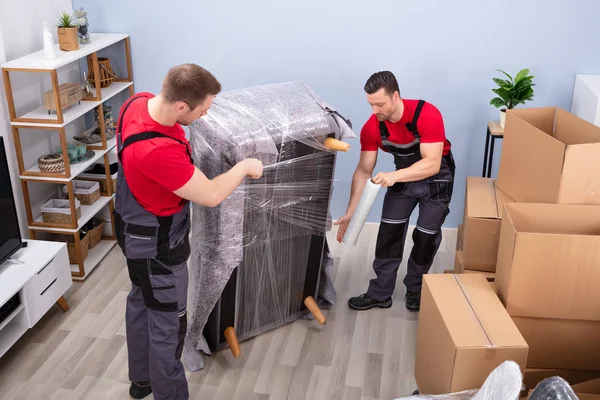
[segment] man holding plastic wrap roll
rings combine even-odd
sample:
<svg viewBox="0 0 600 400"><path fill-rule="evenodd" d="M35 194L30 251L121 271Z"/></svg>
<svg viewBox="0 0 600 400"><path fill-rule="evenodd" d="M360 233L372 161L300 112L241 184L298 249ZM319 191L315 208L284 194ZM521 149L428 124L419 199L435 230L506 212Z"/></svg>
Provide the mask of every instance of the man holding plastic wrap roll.
<svg viewBox="0 0 600 400"><path fill-rule="evenodd" d="M392 296L395 289L397 274L402 258L410 217L414 209L419 206L418 220L412 236L414 244L408 260L408 268L404 283L406 287L406 307L412 311L419 311L423 275L429 271L441 242L441 228L449 211L454 179L455 166L451 151L451 143L446 139L442 116L436 107L422 100L401 99L395 76L389 70L373 74L366 83L364 88L374 113L361 130L361 154L359 163L353 177L351 196L346 214L335 223L339 226L337 239L341 242L367 182L371 177L376 164L379 148L393 156L396 168L394 172L379 173L372 178L372 182L387 188L376 246L376 257L373 264L376 277L371 280L366 293L349 299L349 307L358 310L367 310L374 307L389 308L392 304Z"/></svg>
<svg viewBox="0 0 600 400"><path fill-rule="evenodd" d="M189 398L186 376L180 359L187 328L186 308L188 283L187 261L190 255L189 233L190 229L189 202L211 207L218 205L230 195L247 177L258 178L262 175L262 164L259 160L247 159L240 162L227 172L210 180L193 164L191 148L181 125L187 125L207 114L213 99L221 90L220 84L211 73L193 63L173 67L165 77L160 94L141 93L130 98L121 109L117 133L119 166L115 207L115 228L118 242L125 255L132 286L126 305L126 328L131 398L141 399L153 393L156 400L181 400Z"/></svg>

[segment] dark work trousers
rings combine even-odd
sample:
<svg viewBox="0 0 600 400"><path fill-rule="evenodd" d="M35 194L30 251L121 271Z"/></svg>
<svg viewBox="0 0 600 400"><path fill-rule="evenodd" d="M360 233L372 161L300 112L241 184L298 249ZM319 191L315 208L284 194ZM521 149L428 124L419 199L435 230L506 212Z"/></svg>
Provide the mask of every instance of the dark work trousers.
<svg viewBox="0 0 600 400"><path fill-rule="evenodd" d="M419 216L412 236L414 244L408 261L407 272L404 283L408 291L421 292L422 278L429 270L442 240L441 228L449 212L449 204L451 199L453 184L453 175L448 168L443 168L441 172L431 179L407 183L399 190L389 187L385 195L381 221L376 246L376 257L373 266L377 278L371 280L369 286L367 294L372 298L383 301L391 297L395 289L398 269L402 260L410 217L414 209L419 205Z"/></svg>

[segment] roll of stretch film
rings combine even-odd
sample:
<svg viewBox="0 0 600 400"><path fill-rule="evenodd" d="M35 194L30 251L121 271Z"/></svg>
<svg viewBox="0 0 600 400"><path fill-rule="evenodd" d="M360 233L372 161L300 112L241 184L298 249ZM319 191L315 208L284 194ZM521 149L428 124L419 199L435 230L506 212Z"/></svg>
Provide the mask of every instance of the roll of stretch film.
<svg viewBox="0 0 600 400"><path fill-rule="evenodd" d="M355 245L361 232L381 186L374 183L369 179L366 184L358 204L353 214L353 216L346 231L342 242L349 245Z"/></svg>

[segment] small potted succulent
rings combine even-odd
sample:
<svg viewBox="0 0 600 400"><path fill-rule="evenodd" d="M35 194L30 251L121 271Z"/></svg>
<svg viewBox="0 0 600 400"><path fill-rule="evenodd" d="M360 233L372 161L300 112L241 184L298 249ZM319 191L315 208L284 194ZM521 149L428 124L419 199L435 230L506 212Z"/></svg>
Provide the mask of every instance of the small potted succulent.
<svg viewBox="0 0 600 400"><path fill-rule="evenodd" d="M534 76L529 75L529 69L521 69L514 78L510 75L502 70L497 70L509 78L507 80L496 78L492 79L499 87L491 90L498 96L490 100L490 104L500 109L500 124L503 129L505 124L506 111L515 107L520 104L525 104L525 102L533 100L533 86L536 86L533 82Z"/></svg>
<svg viewBox="0 0 600 400"><path fill-rule="evenodd" d="M75 19L67 11L63 11L58 18L58 38L59 46L60 50L67 51L73 51L79 49L78 33L78 26Z"/></svg>

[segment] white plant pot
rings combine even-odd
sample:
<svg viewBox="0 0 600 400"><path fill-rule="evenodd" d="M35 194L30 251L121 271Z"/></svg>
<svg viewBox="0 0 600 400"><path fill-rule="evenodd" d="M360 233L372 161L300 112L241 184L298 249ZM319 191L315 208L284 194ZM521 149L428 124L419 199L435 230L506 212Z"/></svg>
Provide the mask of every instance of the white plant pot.
<svg viewBox="0 0 600 400"><path fill-rule="evenodd" d="M501 110L500 113L500 126L503 130L505 126L506 110Z"/></svg>

